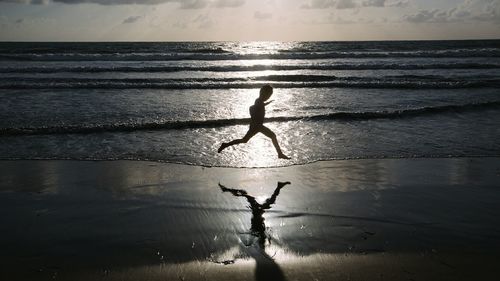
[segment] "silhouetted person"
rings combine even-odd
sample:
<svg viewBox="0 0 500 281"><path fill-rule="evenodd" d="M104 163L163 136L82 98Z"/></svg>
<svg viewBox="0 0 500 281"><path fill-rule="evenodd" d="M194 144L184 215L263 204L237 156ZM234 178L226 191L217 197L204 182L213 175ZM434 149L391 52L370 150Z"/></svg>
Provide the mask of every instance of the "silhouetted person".
<svg viewBox="0 0 500 281"><path fill-rule="evenodd" d="M254 197L247 194L246 190L228 188L219 183L219 186L223 192L229 192L233 195L239 197L245 197L250 205L252 211L251 226L251 235L256 236L258 240L259 252L254 254L251 250L247 252L256 260L256 280L261 281L265 280L282 281L286 280L282 271L278 264L265 252L265 244L267 236L266 233L266 229L263 215L266 210L270 209L272 204L274 204L281 188L290 183L291 182L279 182L271 197L266 200L263 204L258 203Z"/></svg>
<svg viewBox="0 0 500 281"><path fill-rule="evenodd" d="M254 136L259 132L270 138L278 154L278 157L282 159L291 159L282 152L277 140L275 133L270 130L270 129L263 125L264 121L265 113L265 106L271 103L273 101L264 102L269 99L273 92L273 88L269 85L265 85L260 89L260 93L259 98L256 99L254 105L250 106L249 110L251 117L251 121L250 126L248 131L244 137L240 139L236 139L232 141L227 143L223 143L218 150L218 154L219 153L226 148L230 146L242 143L246 143Z"/></svg>

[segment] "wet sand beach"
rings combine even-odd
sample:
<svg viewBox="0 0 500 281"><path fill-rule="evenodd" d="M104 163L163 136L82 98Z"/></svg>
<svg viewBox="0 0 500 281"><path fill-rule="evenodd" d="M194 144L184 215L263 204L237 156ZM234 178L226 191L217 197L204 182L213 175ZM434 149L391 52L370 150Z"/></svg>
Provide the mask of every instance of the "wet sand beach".
<svg viewBox="0 0 500 281"><path fill-rule="evenodd" d="M500 270L496 264L500 255L500 206L500 158L439 158L351 160L327 161L297 166L261 169L237 168L214 168L142 161L75 161L53 160L0 161L0 246L1 280L472 280L487 280L498 277Z"/></svg>

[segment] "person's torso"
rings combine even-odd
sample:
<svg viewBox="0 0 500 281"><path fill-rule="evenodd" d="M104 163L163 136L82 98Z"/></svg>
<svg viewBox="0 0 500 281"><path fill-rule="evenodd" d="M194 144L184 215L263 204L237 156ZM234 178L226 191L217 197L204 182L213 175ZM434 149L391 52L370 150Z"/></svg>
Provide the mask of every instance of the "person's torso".
<svg viewBox="0 0 500 281"><path fill-rule="evenodd" d="M251 121L253 125L262 125L264 121L265 113L265 106L263 102L257 101L256 101L254 105L250 106L249 110L250 112L251 117Z"/></svg>

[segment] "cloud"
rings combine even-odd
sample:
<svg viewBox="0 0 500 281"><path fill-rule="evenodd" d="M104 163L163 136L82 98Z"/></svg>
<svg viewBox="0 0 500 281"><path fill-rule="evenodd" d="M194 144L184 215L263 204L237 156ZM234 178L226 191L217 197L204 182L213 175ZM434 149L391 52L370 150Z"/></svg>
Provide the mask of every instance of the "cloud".
<svg viewBox="0 0 500 281"><path fill-rule="evenodd" d="M46 4L50 1L48 0L0 0L0 3L3 2L17 3L28 4L32 4L37 5L42 4Z"/></svg>
<svg viewBox="0 0 500 281"><path fill-rule="evenodd" d="M487 22L500 23L500 0L467 0L456 6L446 10L439 9L425 10L420 10L414 13L405 15L403 16L403 20L413 23L460 22L480 21Z"/></svg>
<svg viewBox="0 0 500 281"><path fill-rule="evenodd" d="M367 7L407 7L409 4L409 0L365 0L362 2L362 6Z"/></svg>
<svg viewBox="0 0 500 281"><path fill-rule="evenodd" d="M78 4L89 3L103 5L126 5L130 4L143 5L155 5L165 3L176 3L180 4L180 8L185 9L201 9L209 6L217 8L231 8L243 6L247 0L0 0L0 2L6 2L28 4L46 4L50 2L58 3L71 4Z"/></svg>
<svg viewBox="0 0 500 281"><path fill-rule="evenodd" d="M183 9L201 9L207 7L208 3L208 1L204 0L187 0L185 1L181 1L180 4L181 4L180 8ZM171 1L169 2L173 2L175 1Z"/></svg>
<svg viewBox="0 0 500 281"><path fill-rule="evenodd" d="M499 24L500 24L500 0L478 0L476 1L481 3L475 3L479 5L479 9L480 11L471 15L471 18L478 21L482 21L493 22Z"/></svg>
<svg viewBox="0 0 500 281"><path fill-rule="evenodd" d="M302 5L301 6L302 9L325 9L329 8L340 9L353 9L359 7L407 7L410 0L366 0L362 1L348 0L310 0Z"/></svg>
<svg viewBox="0 0 500 281"><path fill-rule="evenodd" d="M400 0L398 1L386 1L385 5L389 7L408 7L410 4L410 0Z"/></svg>
<svg viewBox="0 0 500 281"><path fill-rule="evenodd" d="M257 11L254 14L254 18L258 19L259 20L265 20L270 19L274 16L273 15L272 13L269 13Z"/></svg>
<svg viewBox="0 0 500 281"><path fill-rule="evenodd" d="M353 0L310 0L309 2L302 5L301 6L302 9L325 9L329 8L342 9L352 9L358 6L357 5Z"/></svg>
<svg viewBox="0 0 500 281"><path fill-rule="evenodd" d="M374 7L378 8L387 7L397 7L399 8L406 7L410 4L410 0L365 0L360 4L364 7Z"/></svg>
<svg viewBox="0 0 500 281"><path fill-rule="evenodd" d="M340 9L353 9L357 7L357 4L352 0L338 0L336 5L335 8Z"/></svg>
<svg viewBox="0 0 500 281"><path fill-rule="evenodd" d="M326 24L334 24L339 25L350 24L354 24L357 23L353 20L349 20L345 19L340 16L333 16L333 15L329 17L327 21L323 22Z"/></svg>
<svg viewBox="0 0 500 281"><path fill-rule="evenodd" d="M209 15L205 14L201 14L194 18L192 22L196 24L197 24L198 28L202 29L206 29L210 28L215 25L215 22Z"/></svg>
<svg viewBox="0 0 500 281"><path fill-rule="evenodd" d="M144 17L142 16L131 16L127 18L121 23L124 24L130 24L136 22L142 18Z"/></svg>
<svg viewBox="0 0 500 281"><path fill-rule="evenodd" d="M124 5L128 4L149 5L154 5L163 3L174 2L180 2L182 1L170 0L145 0L141 1L135 0L51 0L49 1L54 2L68 4L77 4L88 3L104 5Z"/></svg>
<svg viewBox="0 0 500 281"><path fill-rule="evenodd" d="M217 0L212 2L212 6L218 8L233 8L240 7L244 5L246 1L244 0Z"/></svg>
<svg viewBox="0 0 500 281"><path fill-rule="evenodd" d="M338 0L335 7L338 9L352 9L356 7L356 3L352 0Z"/></svg>
<svg viewBox="0 0 500 281"><path fill-rule="evenodd" d="M442 12L436 9L434 10L421 10L415 13L404 15L403 18L406 21L415 23L430 22L435 22L437 19L437 14Z"/></svg>
<svg viewBox="0 0 500 281"><path fill-rule="evenodd" d="M362 5L366 7L384 7L385 5L386 0L365 0L367 1L363 1Z"/></svg>
<svg viewBox="0 0 500 281"><path fill-rule="evenodd" d="M5 26L9 25L10 26L15 26L16 28L20 28L28 26L32 27L37 26L47 25L54 26L56 25L56 20L52 18L48 17L32 17L20 18L10 21L6 21L2 22L2 17L0 17L0 23ZM4 19L7 20L6 16Z"/></svg>
<svg viewBox="0 0 500 281"><path fill-rule="evenodd" d="M141 0L143 1L135 0L0 0L0 2L6 2L26 4L48 4L49 2L69 4L75 4L90 3L104 5L112 5L133 4L152 5L156 4L172 2L184 2L180 0Z"/></svg>
<svg viewBox="0 0 500 281"><path fill-rule="evenodd" d="M315 19L311 21L307 21L303 23L317 25L345 25L366 24L383 23L387 22L387 19L383 18L377 19L366 18L362 17L352 18L353 17L346 18L339 15L337 15L333 12L332 11L329 15L320 19Z"/></svg>
<svg viewBox="0 0 500 281"><path fill-rule="evenodd" d="M244 0L183 0L185 1L179 0L165 0L163 1L174 2L179 2L181 6L180 5L181 9L202 9L207 7L220 8L235 8L240 7L244 5L246 1Z"/></svg>
<svg viewBox="0 0 500 281"><path fill-rule="evenodd" d="M310 0L309 3L303 4L301 7L301 8L306 9L323 9L327 8L334 7L336 3L336 0Z"/></svg>

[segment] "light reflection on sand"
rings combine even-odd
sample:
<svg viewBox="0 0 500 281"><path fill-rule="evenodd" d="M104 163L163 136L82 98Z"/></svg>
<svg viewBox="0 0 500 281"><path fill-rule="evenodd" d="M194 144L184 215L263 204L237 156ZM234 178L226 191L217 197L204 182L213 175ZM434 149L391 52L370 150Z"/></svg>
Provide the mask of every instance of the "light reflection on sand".
<svg viewBox="0 0 500 281"><path fill-rule="evenodd" d="M427 268L434 278L441 274L460 279L458 272L477 260L486 259L486 264L476 264L474 268L486 267L489 255L498 253L498 223L498 192L493 187L498 177L498 159L387 159L324 162L303 166L263 169L208 168L146 162L124 161L94 162L70 161L20 161L4 162L0 175L0 205L2 260L5 268L28 267L25 280L34 280L52 270L72 276L62 280L93 280L102 278L102 270L108 270L110 280L138 280L145 276L150 280L238 280L261 280L272 272L280 279L295 280L328 279L332 275L344 280L350 275L361 280L368 280L382 271L394 274L394 280L402 280L408 277L402 269L412 272L412 279L433 280L425 277ZM458 171L464 175L461 186L451 176ZM292 182L277 193L277 180ZM218 183L235 190L224 192ZM74 265L83 272L71 271ZM480 272L491 272L491 267Z"/></svg>
<svg viewBox="0 0 500 281"><path fill-rule="evenodd" d="M396 254L374 254L366 255L348 254L316 254L305 256L300 256L288 254L284 257L275 257L283 272L283 280L380 280L468 280L476 278L485 280L491 278L492 274L499 273L495 268L495 261L479 256L442 256L438 258L410 253L398 253ZM106 276L106 280L142 280L146 275L151 280L219 280L224 281L243 280L261 281L272 280L266 273L267 268L259 268L256 259L238 259L234 264L227 265L214 263L210 261L196 261L178 264L166 264L128 268L120 271L112 271ZM452 263L458 267L450 267L449 263ZM87 280L80 277L76 280Z"/></svg>

